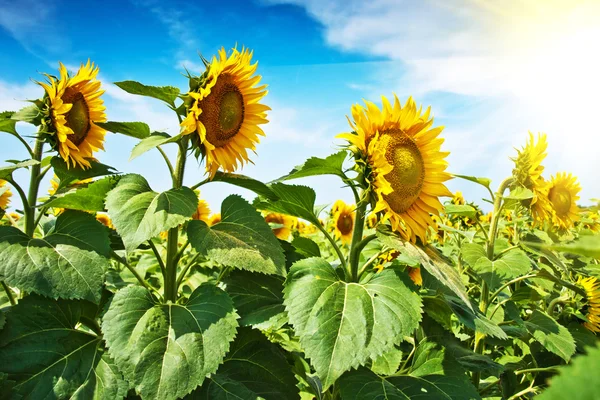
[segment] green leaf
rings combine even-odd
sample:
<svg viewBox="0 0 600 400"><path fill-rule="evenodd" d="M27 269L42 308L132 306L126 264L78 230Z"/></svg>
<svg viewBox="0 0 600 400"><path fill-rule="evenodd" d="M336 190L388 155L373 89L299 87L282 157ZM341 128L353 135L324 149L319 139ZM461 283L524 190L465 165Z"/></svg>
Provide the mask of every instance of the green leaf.
<svg viewBox="0 0 600 400"><path fill-rule="evenodd" d="M444 206L444 213L448 215L454 215L464 217L468 217L475 218L477 211L475 208L469 205L458 205L451 204Z"/></svg>
<svg viewBox="0 0 600 400"><path fill-rule="evenodd" d="M582 235L577 239L570 243L559 243L549 246L549 248L558 251L581 255L594 258L596 259L600 259L600 235Z"/></svg>
<svg viewBox="0 0 600 400"><path fill-rule="evenodd" d="M588 354L576 357L570 365L560 368L560 373L549 381L549 388L540 394L536 399L543 400L562 400L566 399L573 400L596 400L600 391L600 375L596 372L600 370L600 347L590 347Z"/></svg>
<svg viewBox="0 0 600 400"><path fill-rule="evenodd" d="M466 379L459 380L455 377L440 375L431 375L419 377L409 376L380 377L365 368L347 373L339 380L339 388L342 400L375 399L390 399L398 400L402 399L437 400L443 399L452 400L476 400L480 399L478 392Z"/></svg>
<svg viewBox="0 0 600 400"><path fill-rule="evenodd" d="M105 199L108 192L113 189L120 179L120 176L110 176L89 184L87 187L77 189L77 190L60 197L56 197L44 204L44 206L77 210L88 211L103 211Z"/></svg>
<svg viewBox="0 0 600 400"><path fill-rule="evenodd" d="M117 231L122 238L128 252L135 250L140 244L153 237L157 236L162 232L175 227L190 219L197 208L198 201L197 196L191 189L184 187L177 189L173 189L160 193L152 191L146 179L140 175L132 174L123 176L114 189L109 192L106 198L106 206L109 215Z"/></svg>
<svg viewBox="0 0 600 400"><path fill-rule="evenodd" d="M8 226L0 227L0 279L5 280L9 285L28 291L54 298L79 299L86 299L97 303L100 299L105 270L108 266L107 257L110 251L110 246L107 229L90 214L78 211L65 211L58 217L53 231L43 238L31 238L16 228Z"/></svg>
<svg viewBox="0 0 600 400"><path fill-rule="evenodd" d="M320 224L314 211L316 195L313 189L309 187L300 185L289 185L281 183L275 183L269 187L274 195L276 200L271 200L262 198L255 201L255 206L259 209L295 216L306 220L314 224Z"/></svg>
<svg viewBox="0 0 600 400"><path fill-rule="evenodd" d="M172 137L166 133L160 132L155 132L150 135L144 138L137 144L133 147L129 161L131 161L136 158L150 150L151 150L159 146L172 140Z"/></svg>
<svg viewBox="0 0 600 400"><path fill-rule="evenodd" d="M16 123L17 121L11 118L14 113L15 112L6 111L0 113L0 132L5 132L9 133L13 135L18 135L18 132L16 130Z"/></svg>
<svg viewBox="0 0 600 400"><path fill-rule="evenodd" d="M527 255L521 249L513 249L503 254L497 259L492 261L485 257L479 259L475 264L473 268L477 273L488 285L491 290L497 289L504 283L510 280L523 275L531 270L531 263Z"/></svg>
<svg viewBox="0 0 600 400"><path fill-rule="evenodd" d="M127 392L127 385L111 359L104 351L101 338L76 328L86 306L84 301L61 300L55 301L35 295L29 295L23 299L7 313L7 322L5 327L0 333L0 359L11 362L0 363L0 374L7 374L9 379L16 381L11 398L49 399L123 399Z"/></svg>
<svg viewBox="0 0 600 400"><path fill-rule="evenodd" d="M402 358L403 352L399 349L394 347L379 356L374 359L371 366L372 371L379 375L391 375L395 373L398 369L400 365Z"/></svg>
<svg viewBox="0 0 600 400"><path fill-rule="evenodd" d="M283 352L279 347L269 342L260 332L247 328L242 328L239 332L227 356L215 375L205 382L202 387L187 398L187 400L228 400L236 398L253 400L258 399L275 400L298 399L299 396L295 378Z"/></svg>
<svg viewBox="0 0 600 400"><path fill-rule="evenodd" d="M397 271L393 268L387 268L371 277L369 281L358 283L349 283L339 280L337 273L328 262L319 258L309 258L296 262L289 272L284 291L285 304L289 319L300 339L301 344L326 389L334 383L345 371L365 364L369 358L373 359L400 343L404 336L411 335L421 319L421 298L409 288L415 286L407 280L406 275Z"/></svg>
<svg viewBox="0 0 600 400"><path fill-rule="evenodd" d="M483 315L477 308L473 312L473 307L467 308L464 302L460 301L456 298L449 296L445 296L446 300L453 311L458 318L464 325L470 329L483 334L501 339L507 339L508 337L504 331L496 324Z"/></svg>
<svg viewBox="0 0 600 400"><path fill-rule="evenodd" d="M122 122L108 121L102 123L98 122L94 124L108 131L115 133L120 133L132 137L136 138L141 139L147 138L150 134L150 130L149 126L145 123L141 122Z"/></svg>
<svg viewBox="0 0 600 400"><path fill-rule="evenodd" d="M30 123L35 125L39 125L42 117L40 110L36 104L32 104L34 105L26 106L15 113L10 117L14 120Z"/></svg>
<svg viewBox="0 0 600 400"><path fill-rule="evenodd" d="M454 376L458 378L465 378L465 372L461 366L452 355L448 353L445 347L433 342L424 339L419 343L415 352L410 374L412 376L418 377L430 375L441 375Z"/></svg>
<svg viewBox="0 0 600 400"><path fill-rule="evenodd" d="M231 296L237 312L241 317L239 321L241 326L252 326L261 328L264 325L268 325L269 320L285 312L285 308L283 304L283 278L275 275L269 275L257 274L246 271L235 270L230 273L228 277L224 279L227 293Z"/></svg>
<svg viewBox="0 0 600 400"><path fill-rule="evenodd" d="M271 229L262 216L248 203L242 197L235 195L230 195L223 201L221 209L221 221L210 228L202 221L191 221L188 225L188 238L194 249L220 264L231 267L269 274L276 274L285 275L285 259L283 251Z"/></svg>
<svg viewBox="0 0 600 400"><path fill-rule="evenodd" d="M301 236L298 236L292 240L291 244L296 250L296 252L300 254L306 258L313 257L321 257L321 253L320 250L319 245L312 240Z"/></svg>
<svg viewBox="0 0 600 400"><path fill-rule="evenodd" d="M170 86L163 86L161 87L145 85L135 81L122 81L113 83L123 90L131 94L132 94L155 98L163 101L170 105L174 106L174 102L177 98L180 92L178 88Z"/></svg>
<svg viewBox="0 0 600 400"><path fill-rule="evenodd" d="M377 231L377 235L382 243L413 258L417 259L424 268L434 277L458 296L470 310L472 307L462 280L458 271L446 262L439 252L434 247L430 246L419 247L403 240L391 231L389 227L380 224Z"/></svg>
<svg viewBox="0 0 600 400"><path fill-rule="evenodd" d="M482 258L487 258L487 253L483 246L479 244L475 243L464 243L461 247L461 254L464 260L472 267L474 267L478 261Z"/></svg>
<svg viewBox="0 0 600 400"><path fill-rule="evenodd" d="M568 362L573 354L575 353L576 347L574 339L568 329L561 325L552 318L546 314L535 309L529 319L525 321L525 325L530 334L545 348L549 351L557 355Z"/></svg>
<svg viewBox="0 0 600 400"><path fill-rule="evenodd" d="M509 195L503 197L506 199L515 200L524 200L531 199L534 197L534 193L530 190L526 188L518 186L519 187L516 187L510 191Z"/></svg>
<svg viewBox="0 0 600 400"><path fill-rule="evenodd" d="M211 182L222 182L237 186L242 188L247 189L252 191L258 195L268 199L275 199L277 198L271 190L267 185L259 181L249 177L243 175L237 174L228 173L217 171Z"/></svg>
<svg viewBox="0 0 600 400"><path fill-rule="evenodd" d="M491 183L491 179L464 175L453 174L453 176L459 178L467 180L473 182L477 183L489 189Z"/></svg>
<svg viewBox="0 0 600 400"><path fill-rule="evenodd" d="M76 167L69 168L65 162L61 157L55 156L51 161L51 165L60 182L60 187L64 187L75 181L88 179L100 176L112 175L118 172L114 168L104 164L102 164L94 160L88 159L91 165L91 167L87 169L83 169Z"/></svg>
<svg viewBox="0 0 600 400"><path fill-rule="evenodd" d="M27 168L31 166L39 164L40 162L36 160L30 159L32 160L28 160L11 165L3 167L0 167L0 179L10 179L14 171L21 168Z"/></svg>
<svg viewBox="0 0 600 400"><path fill-rule="evenodd" d="M322 158L314 157L309 158L304 164L295 167L287 174L272 182L277 182L311 176L322 175L336 175L345 178L343 170L343 164L348 156L348 152L346 150L342 150L323 159Z"/></svg>
<svg viewBox="0 0 600 400"><path fill-rule="evenodd" d="M202 383L207 375L215 372L229 349L229 345L236 333L237 323L232 301L224 291L211 284L202 284L193 292L188 300L175 303L160 304L146 289L138 286L131 286L118 291L115 295L103 319L102 328L109 351L119 369L144 399L159 399L164 400L180 398L189 393Z"/></svg>

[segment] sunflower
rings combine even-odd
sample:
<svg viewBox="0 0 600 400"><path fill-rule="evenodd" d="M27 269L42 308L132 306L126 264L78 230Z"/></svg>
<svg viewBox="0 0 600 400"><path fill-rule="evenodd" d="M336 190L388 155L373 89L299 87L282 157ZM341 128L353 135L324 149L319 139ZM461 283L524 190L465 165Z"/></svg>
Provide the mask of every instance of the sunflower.
<svg viewBox="0 0 600 400"><path fill-rule="evenodd" d="M332 217L334 232L335 236L345 244L349 244L351 242L355 223L355 206L346 204L342 200L338 200L331 209L336 211L335 212Z"/></svg>
<svg viewBox="0 0 600 400"><path fill-rule="evenodd" d="M20 220L21 219L21 215L17 213L13 212L7 214L12 220L16 222Z"/></svg>
<svg viewBox="0 0 600 400"><path fill-rule="evenodd" d="M221 222L221 214L219 213L215 214L213 214L209 217L208 222L207 222L209 226L212 226L220 222Z"/></svg>
<svg viewBox="0 0 600 400"><path fill-rule="evenodd" d="M97 215L96 213L96 220L97 220L110 229L114 229L114 227L110 218L107 214L102 213L98 213Z"/></svg>
<svg viewBox="0 0 600 400"><path fill-rule="evenodd" d="M541 225L551 217L551 206L548 197L549 184L541 175L544 169L542 163L546 156L547 142L547 138L545 134L538 134L538 140L536 144L534 136L530 131L529 140L521 150L517 150L517 157L512 159L515 163L515 167L513 170L513 176L516 184L531 190L534 194L533 199L525 204L531 210L534 226Z"/></svg>
<svg viewBox="0 0 600 400"><path fill-rule="evenodd" d="M12 192L8 186L6 186L7 182L7 181L0 179L0 209L5 210L6 210L10 202L10 197L12 196Z"/></svg>
<svg viewBox="0 0 600 400"><path fill-rule="evenodd" d="M429 108L423 113L422 108L418 108L411 97L402 108L395 94L393 107L386 98L382 97L383 106L381 110L374 103L366 102L366 109L357 104L352 107L353 120L350 125L354 132L337 136L349 141L357 156L367 164L367 180L376 204L373 212L383 212L380 222L390 221L393 229L400 232L405 238L415 242L417 237L426 242L427 227L435 225L429 214L438 215L443 208L438 196L453 196L443 183L452 177L444 170L448 167L445 158L449 153L440 151L444 139L438 137L444 127L432 128L433 122Z"/></svg>
<svg viewBox="0 0 600 400"><path fill-rule="evenodd" d="M56 136L55 147L69 167L78 165L83 168L90 168L90 162L86 159L93 157L94 152L103 149L105 130L97 126L96 122L106 122L105 108L101 96L105 91L100 90L101 82L96 78L100 69L88 60L86 65L82 65L74 76L70 77L64 65L59 63L60 79L46 74L49 83L38 82L45 90L47 95L48 115L46 124Z"/></svg>
<svg viewBox="0 0 600 400"><path fill-rule="evenodd" d="M423 282L420 270L420 268L407 267L408 277L412 280L415 285L422 286Z"/></svg>
<svg viewBox="0 0 600 400"><path fill-rule="evenodd" d="M249 161L247 149L254 151L260 135L264 136L264 132L258 125L267 123L266 112L271 108L258 102L267 94L266 85L256 86L261 80L261 75L253 76L257 68L257 63L251 64L252 51L243 48L240 53L235 47L228 57L224 48L220 49L218 58L214 57L208 66L206 78L203 85L196 91L188 92L190 106L186 117L181 124L181 133L185 135L196 132L206 158L206 168L211 178L220 167L227 172L233 172L240 166Z"/></svg>
<svg viewBox="0 0 600 400"><path fill-rule="evenodd" d="M376 226L378 222L378 218L376 213L370 212L366 218L366 224L367 228L372 229L374 229Z"/></svg>
<svg viewBox="0 0 600 400"><path fill-rule="evenodd" d="M492 212L488 212L490 213L480 215L479 217L479 221L482 223L487 223L487 224L491 223L492 216Z"/></svg>
<svg viewBox="0 0 600 400"><path fill-rule="evenodd" d="M598 213L590 211L586 211L588 212L581 213L581 217L580 220L581 226L585 229L591 230L593 232L600 232L600 217Z"/></svg>
<svg viewBox="0 0 600 400"><path fill-rule="evenodd" d="M568 229L574 225L574 221L579 220L579 210L575 202L581 197L577 196L581 189L576 177L570 174L564 173L558 173L551 178L548 193L548 198L550 202L552 211L552 220L554 225L562 229Z"/></svg>
<svg viewBox="0 0 600 400"><path fill-rule="evenodd" d="M270 213L265 216L265 221L270 224L277 225L273 228L273 232L278 239L286 240L290 237L291 230L294 224L294 219L291 217L283 214L275 213Z"/></svg>
<svg viewBox="0 0 600 400"><path fill-rule="evenodd" d="M586 315L587 321L583 324L585 328L595 333L600 333L600 283L595 277L582 278L580 277L577 283L586 291L587 309L587 313Z"/></svg>
<svg viewBox="0 0 600 400"><path fill-rule="evenodd" d="M451 203L455 205L465 205L466 203L461 191L457 191L453 196Z"/></svg>
<svg viewBox="0 0 600 400"><path fill-rule="evenodd" d="M200 220L208 224L209 224L209 220L210 210L208 203L203 199L200 198L200 194L201 193L197 192L198 198L198 203L197 208L192 217L193 220Z"/></svg>

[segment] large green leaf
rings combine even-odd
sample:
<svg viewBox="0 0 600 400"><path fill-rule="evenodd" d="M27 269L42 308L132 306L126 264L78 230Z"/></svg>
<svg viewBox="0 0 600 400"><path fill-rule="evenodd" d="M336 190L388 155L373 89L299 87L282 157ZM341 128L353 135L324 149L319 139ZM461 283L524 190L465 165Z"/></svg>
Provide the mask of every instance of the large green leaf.
<svg viewBox="0 0 600 400"><path fill-rule="evenodd" d="M135 81L122 81L113 83L123 90L131 94L145 96L155 98L163 101L170 105L174 106L174 102L177 98L180 92L178 88L170 86L165 86L161 87L145 85Z"/></svg>
<svg viewBox="0 0 600 400"><path fill-rule="evenodd" d="M477 273L488 285L491 290L497 289L504 283L510 280L523 275L531 270L531 263L526 253L519 249L513 249L503 254L498 258L492 261L485 257L481 257L472 267Z"/></svg>
<svg viewBox="0 0 600 400"><path fill-rule="evenodd" d="M395 373L398 369L402 360L403 353L399 348L394 347L380 355L374 359L371 366L371 370L379 375L391 375Z"/></svg>
<svg viewBox="0 0 600 400"><path fill-rule="evenodd" d="M548 247L554 250L564 252L583 255L584 256L595 258L600 260L600 235L581 235L578 239L572 242L568 243L559 243L549 246Z"/></svg>
<svg viewBox="0 0 600 400"><path fill-rule="evenodd" d="M91 159L87 159L90 163L90 168L84 169L76 167L68 167L64 160L60 157L57 156L52 158L50 163L54 172L60 180L60 188L64 187L77 180L83 180L100 176L111 175L117 172L114 168Z"/></svg>
<svg viewBox="0 0 600 400"><path fill-rule="evenodd" d="M231 273L223 282L227 285L226 290L233 300L236 309L241 318L239 322L241 326L252 326L259 327L267 322L271 319L285 312L285 308L283 304L283 278L275 275L266 275L236 270Z"/></svg>
<svg viewBox="0 0 600 400"><path fill-rule="evenodd" d="M411 335L421 319L421 298L409 288L413 286L407 279L406 275L397 271L393 268L387 268L363 283L347 283L339 279L337 273L327 261L319 258L309 258L294 263L288 275L284 291L285 303L288 315L302 346L321 380L324 388L329 388L345 371L365 364L368 359L373 359L400 343L404 336Z"/></svg>
<svg viewBox="0 0 600 400"><path fill-rule="evenodd" d="M35 295L30 295L23 299L7 313L7 324L0 334L0 374L7 374L9 379L16 382L11 393L3 392L9 398L48 399L75 399L86 400L123 399L127 392L127 385L111 359L104 351L101 337L76 329L86 306L85 301L61 300L55 301Z"/></svg>
<svg viewBox="0 0 600 400"><path fill-rule="evenodd" d="M232 301L225 292L211 284L201 284L185 302L161 304L144 288L132 285L117 292L103 318L102 328L109 352L124 375L135 387L136 391L145 399L174 399L185 396L202 383L207 375L215 372L227 352L236 332L237 323Z"/></svg>
<svg viewBox="0 0 600 400"><path fill-rule="evenodd" d="M477 183L489 189L491 183L491 179L487 178L471 176L455 174L453 174L454 176L455 177L467 180L472 182Z"/></svg>
<svg viewBox="0 0 600 400"><path fill-rule="evenodd" d="M285 275L285 258L280 245L269 226L258 212L240 196L230 195L223 201L221 209L221 221L210 228L202 221L191 221L188 225L188 237L191 244L199 253L206 254L211 259L223 265L246 270L270 274Z"/></svg>
<svg viewBox="0 0 600 400"><path fill-rule="evenodd" d="M78 211L65 211L58 218L52 232L43 238L31 238L17 228L5 226L0 227L0 279L15 287L54 298L63 298L72 299L83 298L97 303L100 299L105 270L108 266L107 258L111 249L107 229L90 214Z"/></svg>
<svg viewBox="0 0 600 400"><path fill-rule="evenodd" d="M150 135L150 129L148 125L142 122L122 122L109 121L102 123L95 123L100 127L108 131L115 133L119 133L136 138L140 139L144 139Z"/></svg>
<svg viewBox="0 0 600 400"><path fill-rule="evenodd" d="M540 311L534 310L529 319L525 323L526 328L533 337L549 351L559 356L563 359L568 362L576 349L576 344L571 334L568 329L561 325L555 320L546 314Z"/></svg>
<svg viewBox="0 0 600 400"><path fill-rule="evenodd" d="M456 298L449 296L445 296L447 303L461 322L470 329L487 335L501 339L507 339L508 337L504 331L495 323L483 315L480 310L473 307L468 308L464 303Z"/></svg>
<svg viewBox="0 0 600 400"><path fill-rule="evenodd" d="M271 343L258 331L247 328L239 330L238 335L224 361L215 375L205 382L202 387L192 394L188 399L225 400L240 398L252 400L259 399L274 400L299 399L298 391L295 378L283 352L279 347Z"/></svg>
<svg viewBox="0 0 600 400"><path fill-rule="evenodd" d="M423 400L475 400L480 399L478 392L467 380L459 380L455 377L440 375L430 375L418 377L408 376L380 377L364 367L358 370L347 373L339 379L339 389L343 400L381 399L408 400L416 399Z"/></svg>
<svg viewBox="0 0 600 400"><path fill-rule="evenodd" d="M177 189L173 189L160 193L152 191L146 179L139 174L124 175L114 189L109 192L106 198L106 206L109 215L117 231L121 236L128 252L134 250L143 242L190 219L197 208L198 199L196 195L191 189L184 187Z"/></svg>
<svg viewBox="0 0 600 400"><path fill-rule="evenodd" d="M0 179L7 179L11 178L13 172L18 169L23 168L27 168L29 167L40 163L39 161L31 159L32 160L28 160L16 163L13 164L8 166L0 167Z"/></svg>
<svg viewBox="0 0 600 400"><path fill-rule="evenodd" d="M76 191L68 193L62 196L53 198L48 202L44 204L45 206L86 211L103 211L106 196L109 191L112 190L119 180L121 176L109 176L89 184L87 187L77 189Z"/></svg>
<svg viewBox="0 0 600 400"><path fill-rule="evenodd" d="M464 260L472 267L474 267L478 261L482 258L487 258L487 252L481 244L475 243L464 243L461 247L461 255Z"/></svg>
<svg viewBox="0 0 600 400"><path fill-rule="evenodd" d="M320 175L336 175L345 178L343 170L343 164L349 153L345 150L342 150L325 158L311 157L303 164L295 167L287 174L273 181L276 182L306 177Z"/></svg>
<svg viewBox="0 0 600 400"><path fill-rule="evenodd" d="M434 247L430 246L419 247L403 240L390 230L389 226L379 225L377 232L377 236L382 243L412 258L419 260L420 264L434 277L458 296L471 311L472 307L460 275L457 270L450 265Z"/></svg>
<svg viewBox="0 0 600 400"><path fill-rule="evenodd" d="M477 211L475 208L469 205L458 205L451 204L444 206L444 213L448 215L452 215L464 217L468 217L475 218Z"/></svg>
<svg viewBox="0 0 600 400"><path fill-rule="evenodd" d="M221 171L217 171L211 182L222 182L237 186L246 189L250 190L262 197L269 199L276 199L276 197L269 187L265 184L259 181L244 175L237 174L227 173Z"/></svg>
<svg viewBox="0 0 600 400"><path fill-rule="evenodd" d="M410 373L411 376L420 377L434 374L439 375L454 376L460 379L466 376L464 370L454 357L449 353L445 347L437 343L424 339L419 344L415 352Z"/></svg>
<svg viewBox="0 0 600 400"><path fill-rule="evenodd" d="M0 112L0 132L6 132L16 136L18 133L16 130L16 123L17 121L11 118L14 113L15 112L7 111L3 111L5 112Z"/></svg>
<svg viewBox="0 0 600 400"><path fill-rule="evenodd" d="M129 161L130 161L151 150L161 145L169 142L173 140L171 136L166 133L160 132L155 132L150 135L144 138L137 144L133 147L131 154Z"/></svg>
<svg viewBox="0 0 600 400"><path fill-rule="evenodd" d="M597 400L600 393L600 374L597 373L600 369L600 347L596 346L589 349L588 354L576 357L569 366L562 367L558 376L551 379L549 383L549 388L536 398L539 400L562 400L566 399L573 400Z"/></svg>
<svg viewBox="0 0 600 400"><path fill-rule="evenodd" d="M316 195L313 189L309 187L300 185L289 185L281 183L276 183L269 186L274 195L277 200L272 200L265 198L256 199L255 204L257 208L274 212L295 216L306 220L314 224L319 224L318 219L314 212Z"/></svg>

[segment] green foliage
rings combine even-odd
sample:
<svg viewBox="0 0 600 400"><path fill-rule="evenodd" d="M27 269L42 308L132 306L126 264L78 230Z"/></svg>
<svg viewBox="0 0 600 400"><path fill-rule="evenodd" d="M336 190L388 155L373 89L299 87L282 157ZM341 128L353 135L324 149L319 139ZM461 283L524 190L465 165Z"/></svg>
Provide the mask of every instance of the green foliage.
<svg viewBox="0 0 600 400"><path fill-rule="evenodd" d="M262 198L255 200L255 206L260 209L289 215L302 218L316 225L319 225L318 217L314 214L316 194L310 187L298 185L289 185L281 183L273 183L270 187L275 199Z"/></svg>
<svg viewBox="0 0 600 400"><path fill-rule="evenodd" d="M122 177L114 189L109 192L106 198L106 207L116 229L123 239L127 251L133 251L142 243L149 239L157 236L162 232L175 227L190 219L197 208L198 199L196 195L191 189L184 187L159 193L152 191L146 179L140 175L134 174Z"/></svg>
<svg viewBox="0 0 600 400"><path fill-rule="evenodd" d="M28 160L21 162L17 162L12 165L7 166L3 167L0 167L0 179L12 179L12 174L16 169L31 167L31 166L39 164L39 161L33 160Z"/></svg>
<svg viewBox="0 0 600 400"><path fill-rule="evenodd" d="M286 309L296 333L300 338L300 342L323 384L325 389L331 385L346 371L377 357L402 341L403 336L411 335L421 318L421 301L403 275L392 269L388 269L360 283L347 283L339 279L337 272L325 260L317 258L308 258L293 265L287 278L284 291Z"/></svg>
<svg viewBox="0 0 600 400"><path fill-rule="evenodd" d="M147 138L150 134L150 129L148 125L142 122L121 122L109 121L103 123L97 122L96 125L110 132L123 134L127 136L133 137L138 139L142 139Z"/></svg>
<svg viewBox="0 0 600 400"><path fill-rule="evenodd" d="M270 274L285 275L285 259L281 248L270 227L256 210L242 198L236 195L231 195L223 201L221 212L221 222L209 228L203 221L191 221L188 225L188 236L191 244L199 253L207 255L216 262L226 266Z"/></svg>
<svg viewBox="0 0 600 400"><path fill-rule="evenodd" d="M148 151L153 149L163 144L173 141L172 137L166 133L160 132L154 132L140 139L143 139L139 143L135 145L131 153L129 161L131 161L136 158L140 156Z"/></svg>
<svg viewBox="0 0 600 400"><path fill-rule="evenodd" d="M513 249L503 254L498 258L492 261L485 257L480 257L472 267L477 273L488 285L493 290L497 289L504 283L512 279L525 274L531 269L531 262L525 253L521 250L517 249Z"/></svg>
<svg viewBox="0 0 600 400"><path fill-rule="evenodd" d="M90 211L102 211L106 208L104 205L107 193L118 183L120 176L109 176L96 181L71 193L68 193L62 196L55 197L43 205L49 207L63 208L75 210Z"/></svg>
<svg viewBox="0 0 600 400"><path fill-rule="evenodd" d="M135 81L122 81L113 83L123 90L131 94L155 98L164 102L174 107L174 103L180 92L178 88L170 86L165 86L161 87L145 85Z"/></svg>
<svg viewBox="0 0 600 400"><path fill-rule="evenodd" d="M545 313L535 310L530 317L525 323L527 329L533 337L549 351L561 357L568 362L576 349L575 342L570 332Z"/></svg>
<svg viewBox="0 0 600 400"><path fill-rule="evenodd" d="M76 181L94 178L100 176L111 175L116 173L115 169L109 166L98 162L94 160L88 160L92 166L87 169L73 168L75 167L69 168L64 160L60 157L57 156L52 158L50 163L55 173L60 181L59 189L68 185Z"/></svg>
<svg viewBox="0 0 600 400"><path fill-rule="evenodd" d="M161 304L146 289L134 286L125 288L117 292L103 318L102 328L109 351L119 369L143 398L154 399L174 399L182 397L189 393L202 383L207 375L215 372L229 349L230 342L235 336L237 324L237 317L231 300L225 292L211 284L203 284L192 293L189 299L178 304L171 303Z"/></svg>
<svg viewBox="0 0 600 400"><path fill-rule="evenodd" d="M304 164L294 167L289 173L273 181L277 182L305 177L321 175L336 175L346 179L346 177L343 171L343 162L348 158L348 153L346 150L342 150L323 159L322 158L314 157L309 158Z"/></svg>
<svg viewBox="0 0 600 400"><path fill-rule="evenodd" d="M10 285L53 298L78 299L86 299L97 303L100 299L105 270L108 265L109 246L108 233L105 227L95 220L94 216L78 211L66 211L57 218L54 229L44 238L31 238L17 228L6 226L0 226L0 276Z"/></svg>

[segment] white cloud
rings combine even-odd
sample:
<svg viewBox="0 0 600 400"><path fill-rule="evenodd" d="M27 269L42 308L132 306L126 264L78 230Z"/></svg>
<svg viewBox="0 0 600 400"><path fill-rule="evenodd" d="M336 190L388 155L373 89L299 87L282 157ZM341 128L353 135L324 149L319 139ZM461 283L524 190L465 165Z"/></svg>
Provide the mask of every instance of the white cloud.
<svg viewBox="0 0 600 400"><path fill-rule="evenodd" d="M458 126L446 125L447 147L455 153L451 156L453 172L468 174L489 173L498 180L510 173L510 163L497 160L515 152L512 147L524 144L528 130L547 132L550 144L546 175L565 169L574 172L583 183L582 201L599 195L600 183L595 172L600 166L597 155L600 144L600 133L592 119L597 113L597 94L600 90L600 49L596 44L600 39L600 3L594 0L550 0L541 2L522 0L506 0L501 3L465 0L430 0L421 2L390 0L340 0L324 2L319 0L268 0L267 3L290 3L305 7L308 13L324 25L326 42L338 49L384 57L390 60L382 62L375 70L380 78L378 84L350 83L350 87L373 98L395 91L433 99L434 114L447 116L464 114L473 117L472 109L462 108L448 114L434 94L444 92L486 101L493 99L503 102L488 101L496 107L470 121L456 121Z"/></svg>

